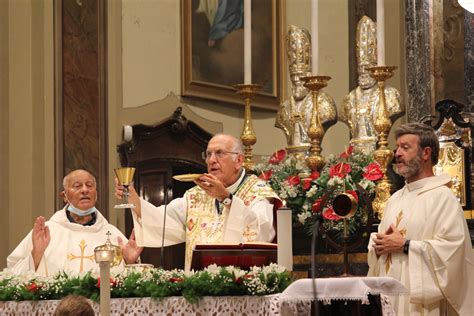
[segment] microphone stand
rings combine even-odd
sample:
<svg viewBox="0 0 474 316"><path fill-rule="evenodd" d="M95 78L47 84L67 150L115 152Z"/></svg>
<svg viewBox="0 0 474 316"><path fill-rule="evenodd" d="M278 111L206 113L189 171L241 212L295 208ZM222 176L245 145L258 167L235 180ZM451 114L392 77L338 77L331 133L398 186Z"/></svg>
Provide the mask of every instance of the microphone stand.
<svg viewBox="0 0 474 316"><path fill-rule="evenodd" d="M318 214L318 217L315 222L313 230L311 246L311 271L312 285L314 298L313 307L313 311L312 315L317 316L319 313L319 305L317 296L316 283L316 264L315 251L318 233L319 233L319 227L321 222L321 218Z"/></svg>
<svg viewBox="0 0 474 316"><path fill-rule="evenodd" d="M166 186L164 194L164 210L163 223L162 240L160 252L160 266L163 270L164 268L164 247L165 233L166 221L167 213L168 197L169 193L172 193L172 183L170 183Z"/></svg>

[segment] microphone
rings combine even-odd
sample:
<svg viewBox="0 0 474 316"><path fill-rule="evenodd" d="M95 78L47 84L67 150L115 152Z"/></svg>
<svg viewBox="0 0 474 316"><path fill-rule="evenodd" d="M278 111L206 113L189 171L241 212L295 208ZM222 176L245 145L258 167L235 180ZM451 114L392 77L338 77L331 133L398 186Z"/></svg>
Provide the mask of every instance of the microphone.
<svg viewBox="0 0 474 316"><path fill-rule="evenodd" d="M163 223L162 240L160 254L160 267L164 269L164 245L165 235L166 219L167 215L168 195L172 194L172 190L173 186L171 181L170 183L168 183L164 191L164 210Z"/></svg>

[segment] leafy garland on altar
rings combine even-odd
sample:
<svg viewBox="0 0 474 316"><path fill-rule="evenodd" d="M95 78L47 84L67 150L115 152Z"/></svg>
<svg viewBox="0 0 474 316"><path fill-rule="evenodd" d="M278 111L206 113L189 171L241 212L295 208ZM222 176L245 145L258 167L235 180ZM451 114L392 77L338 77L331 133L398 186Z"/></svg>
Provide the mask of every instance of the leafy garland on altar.
<svg viewBox="0 0 474 316"><path fill-rule="evenodd" d="M282 292L292 282L290 274L284 267L274 264L268 266L260 267L254 267L249 270L242 270L233 266L223 267L211 265L203 270L187 272L180 270L166 270L153 268L142 271L126 269L110 278L111 298L142 297L148 297L159 299L171 296L182 296L191 303L196 303L204 296L217 296L268 295ZM41 277L32 273L20 274L14 274L6 269L0 273L0 301L17 300L57 300L71 294L81 295L95 301L99 300L101 278L90 272L80 275L72 275L62 272L50 277Z"/></svg>
<svg viewBox="0 0 474 316"><path fill-rule="evenodd" d="M327 163L320 172L312 171L309 177L302 178L300 175L305 166L305 161L302 161L287 153L284 149L275 152L266 163L257 164L252 171L260 177L267 181L276 193L285 201L287 206L293 211L293 223L295 227L302 226L309 236L313 233L316 219L322 216L323 220L323 237L329 234L339 240L343 240L343 219L336 214L332 207L332 202L336 196L342 193L351 194L356 200L358 204L357 212L350 218L346 219L349 235L353 234L362 225L367 225L369 204L375 193L375 182L383 177L380 167L374 160L372 156L362 153L354 153L352 146L338 156L333 155L327 156ZM362 187L366 197L360 195Z"/></svg>

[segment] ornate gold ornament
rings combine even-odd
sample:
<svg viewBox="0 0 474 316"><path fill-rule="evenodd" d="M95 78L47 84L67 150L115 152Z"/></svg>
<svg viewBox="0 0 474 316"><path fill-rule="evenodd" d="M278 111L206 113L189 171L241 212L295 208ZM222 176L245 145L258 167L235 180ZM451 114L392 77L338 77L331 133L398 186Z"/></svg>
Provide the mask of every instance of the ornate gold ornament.
<svg viewBox="0 0 474 316"><path fill-rule="evenodd" d="M328 94L323 91L319 90L316 100L302 78L311 75L311 40L310 35L307 30L291 25L287 35L287 55L289 66L289 71L292 84L290 98L281 103L276 117L275 126L283 130L287 140L287 145L286 149L290 155L294 156L301 161L305 160L311 146L311 139L309 133L314 106L312 105L318 102L318 112L320 123L323 129L327 129L337 122L337 109L334 101ZM302 175L306 172L310 170L305 170Z"/></svg>
<svg viewBox="0 0 474 316"><path fill-rule="evenodd" d="M368 70L373 78L377 81L380 95L379 102L377 109L377 116L374 122L374 126L378 134L378 149L374 151L374 158L379 164L384 175L382 179L378 183L376 189L376 196L372 204L374 211L376 212L379 219L383 218L385 206L390 194L391 185L386 173L388 165L393 157L393 152L387 146L388 144L387 137L391 127L392 123L389 117L386 105L385 92L385 81L393 76L393 72L398 67L394 66L376 66L368 68Z"/></svg>
<svg viewBox="0 0 474 316"><path fill-rule="evenodd" d="M244 98L245 102L244 123L242 133L240 137L244 146L244 161L243 165L246 170L251 170L255 164L252 159L252 147L256 142L257 138L253 129L251 114L251 101L256 94L261 90L261 86L257 84L238 84L233 86L237 90L236 92Z"/></svg>
<svg viewBox="0 0 474 316"><path fill-rule="evenodd" d="M358 87L345 96L339 110L339 120L347 124L350 131L350 142L353 147L355 152L363 152L371 155L376 148L377 140L377 133L374 123L378 116L377 111L380 100L381 92L378 86L375 78L371 77L368 68L372 67L377 65L377 59L376 24L369 18L365 16L359 21L357 28L356 41L356 55L358 67ZM384 86L384 94L387 116L392 123L404 114L404 107L399 93L395 88Z"/></svg>

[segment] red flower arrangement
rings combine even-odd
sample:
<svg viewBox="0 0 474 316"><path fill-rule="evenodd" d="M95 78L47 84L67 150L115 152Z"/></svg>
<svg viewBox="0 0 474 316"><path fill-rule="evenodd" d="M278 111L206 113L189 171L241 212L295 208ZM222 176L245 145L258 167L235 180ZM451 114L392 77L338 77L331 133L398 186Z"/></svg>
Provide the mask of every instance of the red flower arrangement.
<svg viewBox="0 0 474 316"><path fill-rule="evenodd" d="M293 155L287 155L285 150L280 150L274 153L267 163L256 165L253 171L269 183L277 194L286 201L286 205L294 211L294 225L303 225L310 232L317 216L324 216L323 224L326 232L334 231L339 234L343 229L343 222L339 216L335 214L331 204L335 196L342 193L348 193L355 197L358 204L358 209L353 217L347 220L349 231L355 231L360 224L366 223L368 218L366 201L358 196L358 189L362 188L368 196L373 196L375 192L375 182L384 176L377 162L375 162L372 156L353 152L352 146L337 156L331 156L327 158L327 163L320 173L316 171L312 172L310 176L305 178L300 177L305 162L297 161Z"/></svg>

